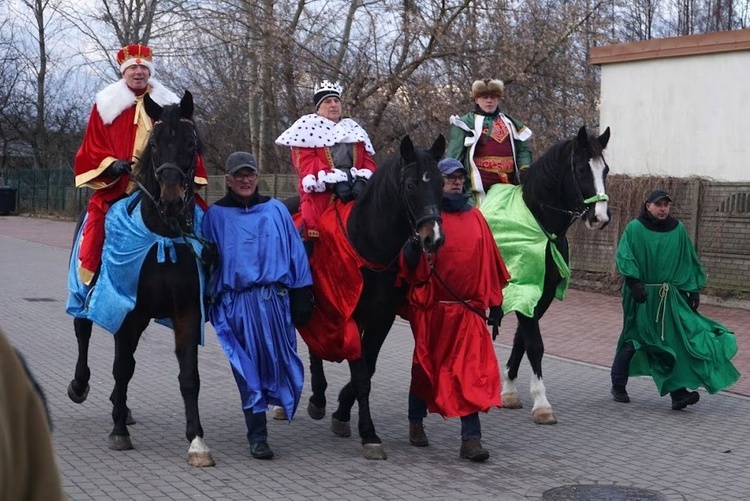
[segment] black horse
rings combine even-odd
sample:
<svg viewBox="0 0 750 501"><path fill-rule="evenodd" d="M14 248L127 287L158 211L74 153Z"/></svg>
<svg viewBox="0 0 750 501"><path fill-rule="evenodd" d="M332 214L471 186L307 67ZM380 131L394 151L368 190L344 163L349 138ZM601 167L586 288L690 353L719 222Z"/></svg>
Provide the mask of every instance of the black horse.
<svg viewBox="0 0 750 501"><path fill-rule="evenodd" d="M409 238L418 237L426 251L435 252L443 243L440 212L443 182L437 164L445 149L445 139L441 134L429 150L415 148L408 135L402 140L399 152L393 156L375 172L361 196L355 201L348 219L340 222L353 248L367 263L362 269L363 287L353 314L360 335L361 357L349 360L351 379L342 389L338 397L339 407L332 415L332 430L337 435L347 437L351 435L351 409L356 401L359 409L359 433L362 441L364 457L368 459L386 459L386 455L371 418L369 396L378 354L395 319L397 309L405 299L405 289L396 287L397 265L401 249ZM325 414L327 384L321 359L310 351L312 393L307 412L315 419L322 419ZM284 202L291 211L297 210L292 200ZM317 267L313 264L313 272L315 281ZM315 253L319 250L313 250L313 263L315 263Z"/></svg>
<svg viewBox="0 0 750 501"><path fill-rule="evenodd" d="M591 229L602 229L609 221L608 198L605 192L605 183L609 168L602 153L610 138L609 127L598 137L588 134L584 125L573 139L562 141L553 146L531 165L522 185L523 200L547 238L544 253L543 277L538 277L543 286L541 296L533 310L533 316L529 317L517 312L518 325L509 359L503 371L502 404L505 408L522 408L515 384L521 360L526 352L532 369L531 393L534 399L532 418L538 424L555 424L557 420L547 399L542 376L542 360L544 349L539 322L555 297L557 288L564 278L553 256L553 245L567 264L570 260L566 231L575 220L580 219ZM511 254L526 251L506 238L509 226L516 223L490 203L489 198L480 208L492 228L501 253L507 260L513 261ZM512 288L506 286L504 301L512 301ZM511 268L511 284L514 279L514 272Z"/></svg>
<svg viewBox="0 0 750 501"><path fill-rule="evenodd" d="M169 318L174 326L175 351L179 364L179 383L185 406L187 439L191 443L187 462L193 466L213 466L214 462L204 441L198 408L198 398L200 383L198 368L198 350L202 329L200 273L197 264L199 258L195 248L185 241L189 235L196 239L194 228L194 179L199 150L198 134L192 118L193 108L192 95L186 91L179 104L160 107L146 94L144 104L147 114L155 121L135 179L140 185L140 213L147 229L154 234L175 240L176 258L159 263L157 259L157 244L150 248L139 273L135 308L127 314L115 335L115 357L113 365L115 384L112 394L114 427L109 437L109 448L116 450L133 449L127 426L130 413L126 404L128 384L133 375L135 367L134 354L141 336L152 318ZM89 341L93 322L87 318L75 318L74 323L79 351L74 377L68 388L69 398L80 404L88 396L90 373L87 361ZM132 197L118 203L127 203L129 212L136 210L138 199Z"/></svg>

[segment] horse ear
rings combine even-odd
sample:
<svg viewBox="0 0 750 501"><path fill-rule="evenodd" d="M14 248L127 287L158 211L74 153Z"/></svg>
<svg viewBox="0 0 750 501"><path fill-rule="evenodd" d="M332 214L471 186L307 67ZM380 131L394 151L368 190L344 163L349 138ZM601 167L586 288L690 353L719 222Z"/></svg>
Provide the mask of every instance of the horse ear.
<svg viewBox="0 0 750 501"><path fill-rule="evenodd" d="M589 138L588 137L588 133L584 124L579 130L577 136L577 141L578 147L582 149L587 147Z"/></svg>
<svg viewBox="0 0 750 501"><path fill-rule="evenodd" d="M180 103L181 117L184 119L191 119L194 111L194 104L192 94L186 89Z"/></svg>
<svg viewBox="0 0 750 501"><path fill-rule="evenodd" d="M605 149L607 145L610 138L610 129L608 126L606 129L597 139L603 149Z"/></svg>
<svg viewBox="0 0 750 501"><path fill-rule="evenodd" d="M441 159L445 151L446 143L445 138L441 133L436 139L431 147L429 151L432 157L437 161Z"/></svg>
<svg viewBox="0 0 750 501"><path fill-rule="evenodd" d="M150 97L149 93L146 93L144 97L144 106L147 114L152 120L156 121L160 118L163 108L158 104Z"/></svg>
<svg viewBox="0 0 750 501"><path fill-rule="evenodd" d="M401 157L405 160L409 161L413 159L415 155L414 150L414 146L409 136L407 134L402 140L400 146L400 151Z"/></svg>

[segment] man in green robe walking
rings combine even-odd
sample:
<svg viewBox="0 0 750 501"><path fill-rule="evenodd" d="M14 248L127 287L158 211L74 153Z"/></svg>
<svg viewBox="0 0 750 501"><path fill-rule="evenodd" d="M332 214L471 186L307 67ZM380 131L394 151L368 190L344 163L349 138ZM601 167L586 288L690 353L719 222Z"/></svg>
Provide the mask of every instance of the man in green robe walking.
<svg viewBox="0 0 750 501"><path fill-rule="evenodd" d="M670 393L673 410L679 410L698 402L700 396L697 391L687 391L701 386L712 394L731 386L740 376L730 360L737 353L736 336L721 324L698 313L699 291L706 283L705 274L694 247L682 223L669 215L672 200L665 191L655 190L649 196L639 216L628 224L618 246L616 260L618 270L625 280L622 289L624 321L611 371L612 395L615 401L626 403L630 401L626 388L628 376L651 376L662 396Z"/></svg>

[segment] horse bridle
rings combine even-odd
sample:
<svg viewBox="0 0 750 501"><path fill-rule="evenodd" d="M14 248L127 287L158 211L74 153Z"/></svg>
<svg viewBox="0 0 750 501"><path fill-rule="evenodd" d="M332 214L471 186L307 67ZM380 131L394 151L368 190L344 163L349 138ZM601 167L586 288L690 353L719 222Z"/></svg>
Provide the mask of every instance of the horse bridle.
<svg viewBox="0 0 750 501"><path fill-rule="evenodd" d="M194 195L192 192L191 180L195 177L197 152L195 153L191 167L185 173L180 167L173 163L169 162L157 167L152 153L150 158L151 168L158 183L162 173L168 170L174 170L178 172L182 180L182 185L184 190L182 211L177 215L185 217L185 223L190 235L196 237L193 227L193 219L191 199ZM149 199L154 205L160 218L165 225L185 236L178 222L176 229L160 208L156 199L145 187L141 182L136 179L134 181L140 189ZM179 120L188 123L194 126L194 121L185 118ZM149 142L150 147L155 150L152 133ZM161 119L154 122L154 128L162 123ZM197 139L197 133L193 127L193 136Z"/></svg>
<svg viewBox="0 0 750 501"><path fill-rule="evenodd" d="M404 181L404 172L407 167L416 166L416 162L413 162L402 165L401 170L401 178L399 184L399 190L403 203L407 210L407 214L413 235L416 235L418 231L419 226L425 222L431 220L442 222L439 208L433 205L426 207L425 213L418 217L416 216L415 211L403 187Z"/></svg>
<svg viewBox="0 0 750 501"><path fill-rule="evenodd" d="M563 209L548 205L540 204L541 210L549 209L566 214L571 218L568 226L572 225L573 222L586 214L589 210L591 204L601 201L608 201L610 197L605 193L598 193L585 199L575 172L574 153L571 153L570 166L571 175L577 191L579 200L580 201L576 210L571 210Z"/></svg>

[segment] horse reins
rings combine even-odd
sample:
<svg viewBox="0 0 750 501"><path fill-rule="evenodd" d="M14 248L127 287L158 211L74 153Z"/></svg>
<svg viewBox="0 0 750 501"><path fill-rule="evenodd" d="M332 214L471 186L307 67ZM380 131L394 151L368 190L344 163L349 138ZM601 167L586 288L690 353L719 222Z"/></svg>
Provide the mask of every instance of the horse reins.
<svg viewBox="0 0 750 501"><path fill-rule="evenodd" d="M403 249L411 239L418 235L418 226L431 219L443 222L438 212L435 216L435 207L430 207L428 213L418 218L414 214L413 208L405 192L402 188L404 178L403 173L404 169L417 164L413 162L401 166L401 177L399 181L398 188L399 193L406 209L407 215L412 232L412 235L407 238L399 251L391 261L385 265L380 265L383 267L376 267L367 262L365 268L374 272L384 272L392 269L397 262ZM340 214L338 204L334 207L336 214L338 223L342 232L347 238L351 242L345 225Z"/></svg>
<svg viewBox="0 0 750 501"><path fill-rule="evenodd" d="M578 195L580 202L576 210L568 210L544 204L539 204L541 210L550 209L568 215L570 219L565 231L578 219L585 215L590 209L590 204L591 204L601 201L608 201L610 197L605 193L597 193L596 195L586 198L584 198L578 179L575 173L574 154L571 152L570 163L570 170Z"/></svg>
<svg viewBox="0 0 750 501"><path fill-rule="evenodd" d="M459 296L442 278L437 272L435 268L435 260L432 259L432 255L423 250L423 252L427 257L428 266L430 269L430 274L434 276L441 285L448 291L450 295L454 297L458 302L477 315L486 323L488 321L488 317L481 311L470 304L470 301ZM492 336L493 341L499 336L499 324L497 320L492 325L493 329Z"/></svg>

